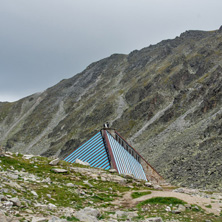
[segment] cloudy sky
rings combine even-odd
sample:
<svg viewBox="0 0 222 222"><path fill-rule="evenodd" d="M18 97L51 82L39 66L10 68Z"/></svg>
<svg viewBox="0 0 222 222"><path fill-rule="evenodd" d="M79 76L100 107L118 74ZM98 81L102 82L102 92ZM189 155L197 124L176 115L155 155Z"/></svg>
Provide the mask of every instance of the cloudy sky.
<svg viewBox="0 0 222 222"><path fill-rule="evenodd" d="M222 0L0 0L0 101L14 101L36 92L40 92L53 85L65 78L69 78L80 72L91 63L115 53L122 53L127 54L136 49L140 49L165 39L174 38L187 30L214 30L219 28L222 24Z"/></svg>

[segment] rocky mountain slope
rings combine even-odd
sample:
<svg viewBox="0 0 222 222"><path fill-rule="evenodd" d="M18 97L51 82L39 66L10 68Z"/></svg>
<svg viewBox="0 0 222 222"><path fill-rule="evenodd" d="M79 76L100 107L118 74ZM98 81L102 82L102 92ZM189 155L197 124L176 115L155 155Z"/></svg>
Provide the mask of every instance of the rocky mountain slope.
<svg viewBox="0 0 222 222"><path fill-rule="evenodd" d="M109 57L89 65L82 73L76 75L70 79L66 79L41 93L32 95L13 103L0 103L0 142L8 150L50 156L54 155L62 158L74 148L78 146L100 129L105 121L109 121L114 128L124 137L169 181L176 184L194 187L222 189L222 148L222 42L222 28L215 31L187 31L172 40L166 40L138 51L134 51L128 55L115 54Z"/></svg>
<svg viewBox="0 0 222 222"><path fill-rule="evenodd" d="M114 222L123 221L146 222L159 222L194 221L198 222L207 221L217 222L221 221L222 193L217 193L181 188L175 190L171 187L152 186L150 182L140 181L135 179L129 175L124 177L120 176L112 170L107 170L92 168L78 164L69 164L58 159L51 159L44 157L29 155L13 154L9 152L0 155L0 222L66 222L71 221L94 222Z"/></svg>

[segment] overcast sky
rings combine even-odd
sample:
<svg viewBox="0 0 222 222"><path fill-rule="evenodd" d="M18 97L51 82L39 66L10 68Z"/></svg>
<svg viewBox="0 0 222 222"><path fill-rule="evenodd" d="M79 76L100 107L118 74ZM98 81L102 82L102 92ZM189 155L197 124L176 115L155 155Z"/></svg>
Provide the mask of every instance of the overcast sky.
<svg viewBox="0 0 222 222"><path fill-rule="evenodd" d="M43 91L47 88L52 86L64 78L69 78L82 71L91 63L98 60L109 56L114 53L122 53L127 54L136 49L140 49L165 39L174 38L187 30L214 30L219 28L222 24L222 0L0 0L0 101L14 101L33 93Z"/></svg>

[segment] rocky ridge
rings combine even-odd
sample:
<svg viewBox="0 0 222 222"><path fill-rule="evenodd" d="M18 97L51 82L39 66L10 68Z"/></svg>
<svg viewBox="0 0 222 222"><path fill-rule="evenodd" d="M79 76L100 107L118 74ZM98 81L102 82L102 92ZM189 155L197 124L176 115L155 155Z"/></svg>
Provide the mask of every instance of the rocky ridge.
<svg viewBox="0 0 222 222"><path fill-rule="evenodd" d="M37 155L63 157L97 132L105 121L111 122L113 127L136 148L161 175L171 183L196 188L222 189L221 138L222 130L222 34L221 29L213 31L187 31L174 39L163 41L140 50L136 50L127 55L116 54L90 65L82 72L69 79L64 80L43 92L29 96L13 103L0 103L0 142L8 151L26 153L31 153Z"/></svg>

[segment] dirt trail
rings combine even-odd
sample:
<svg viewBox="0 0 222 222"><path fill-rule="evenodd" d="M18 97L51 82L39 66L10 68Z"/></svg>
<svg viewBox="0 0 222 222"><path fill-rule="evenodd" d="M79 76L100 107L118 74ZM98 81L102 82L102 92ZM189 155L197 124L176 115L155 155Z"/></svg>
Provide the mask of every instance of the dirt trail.
<svg viewBox="0 0 222 222"><path fill-rule="evenodd" d="M213 214L218 215L220 214L220 210L222 206L222 203L218 203L220 202L216 200L213 200L213 203L211 202L212 200L211 198L206 198L197 196L193 196L188 194L183 193L179 193L170 191L151 191L152 193L148 195L143 196L135 199L132 199L131 195L132 191L128 192L126 192L122 198L114 201L113 204L117 205L121 205L127 207L134 207L140 202L149 199L153 197L174 197L182 200L188 203L189 204L194 204L199 206L203 209L206 210L207 213L215 213ZM212 207L213 208L209 208L205 207L206 205L211 205Z"/></svg>

